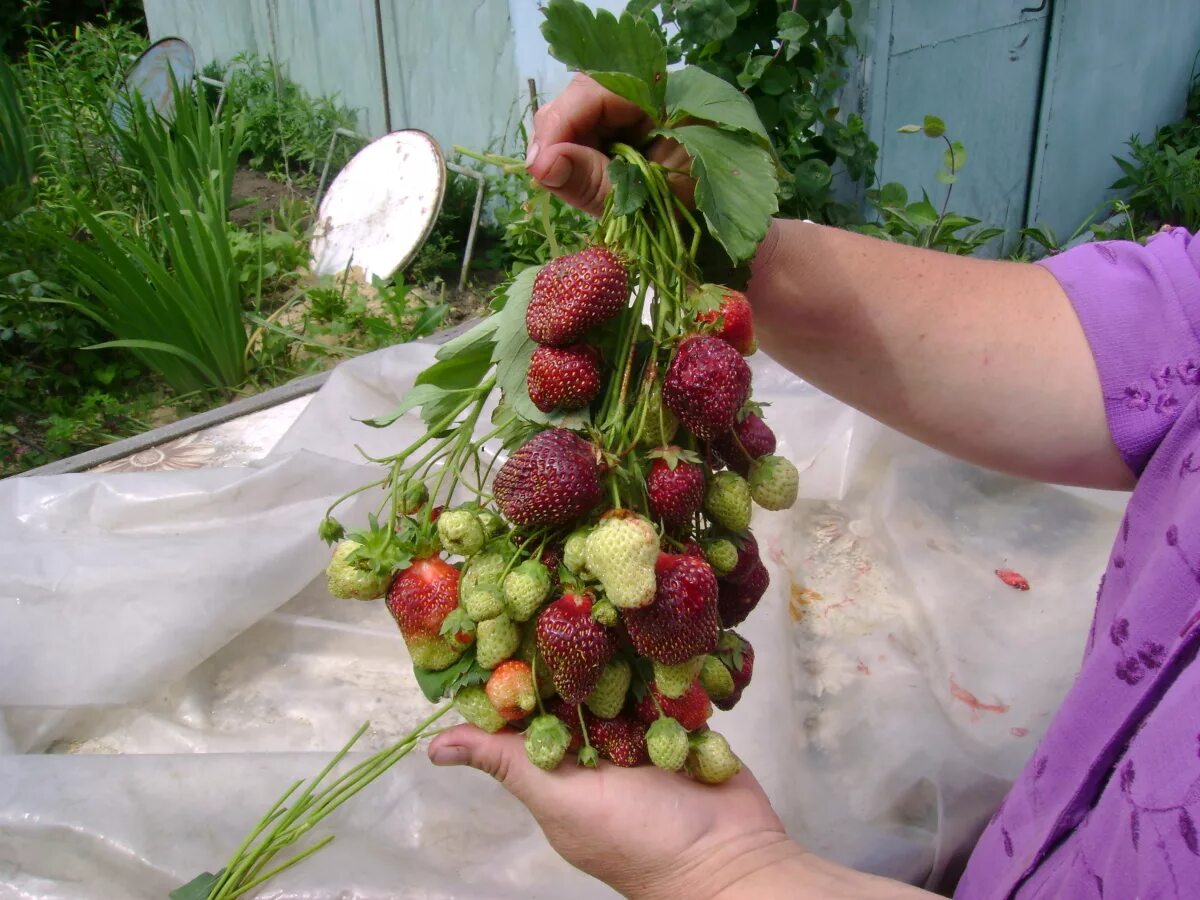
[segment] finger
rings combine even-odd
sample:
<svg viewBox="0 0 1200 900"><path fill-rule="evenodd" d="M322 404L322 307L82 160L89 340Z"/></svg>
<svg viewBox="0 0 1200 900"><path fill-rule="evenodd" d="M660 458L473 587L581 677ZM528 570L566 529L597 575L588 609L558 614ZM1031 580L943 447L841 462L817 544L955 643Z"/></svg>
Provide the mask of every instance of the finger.
<svg viewBox="0 0 1200 900"><path fill-rule="evenodd" d="M440 766L466 765L492 776L526 805L537 798L531 795L530 777L540 774L528 760L521 737L513 732L488 733L469 725L459 725L435 737L427 750L433 764Z"/></svg>
<svg viewBox="0 0 1200 900"><path fill-rule="evenodd" d="M535 164L528 169L536 180L565 202L597 217L603 213L604 200L610 188L607 170L609 160L601 151L577 144L561 143L546 147L540 154Z"/></svg>
<svg viewBox="0 0 1200 900"><path fill-rule="evenodd" d="M555 100L539 109L534 118L534 129L530 139L530 157L537 157L536 148L561 143L576 143L598 148L602 140L620 135L639 139L649 131L651 124L645 113L633 103L617 96L585 75L577 74L566 88Z"/></svg>

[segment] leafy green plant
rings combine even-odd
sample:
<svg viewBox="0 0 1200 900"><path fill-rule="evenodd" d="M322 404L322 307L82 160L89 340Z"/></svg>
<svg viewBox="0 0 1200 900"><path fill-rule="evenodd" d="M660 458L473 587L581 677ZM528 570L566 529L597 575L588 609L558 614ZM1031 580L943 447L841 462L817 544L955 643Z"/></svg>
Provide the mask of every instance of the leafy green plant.
<svg viewBox="0 0 1200 900"><path fill-rule="evenodd" d="M176 87L176 119L173 129L140 104L133 105L129 145L149 170L143 173L154 215L145 233L120 228L92 212L83 198L73 198L74 209L92 241L66 241L64 249L68 269L90 295L83 299L60 300L93 318L118 339L94 346L127 348L165 378L176 391L188 392L208 387L232 387L244 379L246 334L241 312L241 296L226 219L228 184L220 172L230 157L236 158L237 138L222 127L214 129L205 103L196 103L190 93ZM199 157L207 160L216 176L205 179L190 168ZM182 112L190 103L195 114Z"/></svg>
<svg viewBox="0 0 1200 900"><path fill-rule="evenodd" d="M785 214L839 224L854 218L854 212L836 201L833 184L835 172L842 171L854 182L872 181L878 150L868 137L860 115L844 114L837 104L850 54L857 49L857 39L850 26L853 10L849 0L634 0L628 7L657 26L656 9L663 23L675 26L669 41L670 60L691 63L739 88L752 102L789 178L782 184L780 207Z"/></svg>
<svg viewBox="0 0 1200 900"><path fill-rule="evenodd" d="M940 210L934 206L927 193L923 191L921 200L910 202L907 190L903 185L893 182L867 192L867 201L877 210L879 221L856 227L861 232L896 242L968 256L993 239L1005 233L1003 228L981 226L981 220L949 212L950 199L955 185L967 159L966 149L961 142L948 139L944 122L936 116L926 116L922 123L902 126L898 131L902 134L922 134L926 137L944 142L943 167L937 174L937 180L947 187Z"/></svg>
<svg viewBox="0 0 1200 900"><path fill-rule="evenodd" d="M278 77L272 61L250 54L240 54L224 67L214 64L205 69L205 75L225 82L225 97L222 108L245 117L245 158L252 168L315 188L334 131L338 128L354 129L357 120L351 110L328 97L313 98L281 72ZM330 177L343 167L358 147L340 140L335 147ZM216 89L209 88L210 103L216 103Z"/></svg>
<svg viewBox="0 0 1200 900"><path fill-rule="evenodd" d="M30 143L22 97L15 75L5 59L0 58L0 218L7 219L25 209L32 201L34 194L34 153Z"/></svg>
<svg viewBox="0 0 1200 900"><path fill-rule="evenodd" d="M1130 139L1131 159L1114 158L1123 176L1110 187L1129 192L1126 200L1138 233L1152 233L1163 225L1178 225L1194 230L1200 229L1200 72L1191 81L1184 120L1159 128L1151 142L1144 142L1136 135Z"/></svg>

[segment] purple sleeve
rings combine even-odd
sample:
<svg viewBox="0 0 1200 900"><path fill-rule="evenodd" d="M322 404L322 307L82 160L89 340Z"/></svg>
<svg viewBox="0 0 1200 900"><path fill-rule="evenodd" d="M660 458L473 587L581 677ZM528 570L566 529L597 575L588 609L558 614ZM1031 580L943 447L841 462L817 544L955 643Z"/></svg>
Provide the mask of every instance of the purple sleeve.
<svg viewBox="0 0 1200 900"><path fill-rule="evenodd" d="M1099 370L1109 427L1121 455L1133 472L1139 476L1182 410L1200 387L1200 239L1179 228L1155 236L1144 247L1134 242L1106 242L1083 245L1041 262L1056 278L1069 297L1082 324Z"/></svg>

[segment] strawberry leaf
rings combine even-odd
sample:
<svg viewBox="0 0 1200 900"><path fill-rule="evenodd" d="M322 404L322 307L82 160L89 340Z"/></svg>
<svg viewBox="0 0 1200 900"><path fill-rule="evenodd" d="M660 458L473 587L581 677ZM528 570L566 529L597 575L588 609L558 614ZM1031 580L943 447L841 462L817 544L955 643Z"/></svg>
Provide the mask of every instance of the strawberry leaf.
<svg viewBox="0 0 1200 900"><path fill-rule="evenodd" d="M212 889L220 879L225 870L221 869L216 873L204 872L185 884L169 892L169 900L207 900Z"/></svg>
<svg viewBox="0 0 1200 900"><path fill-rule="evenodd" d="M752 101L730 83L696 66L689 66L669 74L666 92L668 125L673 126L688 118L710 122L724 128L746 132L756 137L763 146L770 147L769 138Z"/></svg>
<svg viewBox="0 0 1200 900"><path fill-rule="evenodd" d="M656 122L661 120L667 81L667 51L662 39L646 21L623 12L619 19L607 10L593 11L579 0L552 0L544 9L545 20L541 28L551 55L569 68L583 71L609 90L636 104Z"/></svg>
<svg viewBox="0 0 1200 900"><path fill-rule="evenodd" d="M609 179L613 187L613 212L617 215L630 215L643 207L648 197L648 189L642 174L637 168L620 157L613 159L608 168Z"/></svg>
<svg viewBox="0 0 1200 900"><path fill-rule="evenodd" d="M457 607L448 614L441 625L440 632L442 636L456 635L460 632L471 634L476 631L476 624L461 607Z"/></svg>
<svg viewBox="0 0 1200 900"><path fill-rule="evenodd" d="M684 126L659 130L655 134L676 140L682 144L692 158L691 173L696 180L696 205L703 214L710 233L725 249L735 264L751 258L767 232L771 218L778 210L777 194L778 178L770 154L749 135L724 131L705 126Z"/></svg>
<svg viewBox="0 0 1200 900"><path fill-rule="evenodd" d="M413 387L404 397L398 406L385 416L361 420L365 424L379 428L387 427L413 409L444 399L453 392L445 388L432 384L421 384Z"/></svg>
<svg viewBox="0 0 1200 900"><path fill-rule="evenodd" d="M534 281L542 266L526 268L516 276L505 291L506 301L502 310L498 313L492 361L497 364L496 382L503 394L505 403L511 412L522 419L535 423L577 429L586 424L590 418L587 410L569 412L543 413L534 405L528 394L527 375L530 361L537 345L528 335L526 324L526 313L532 294Z"/></svg>
<svg viewBox="0 0 1200 900"><path fill-rule="evenodd" d="M452 697L463 687L486 682L490 673L478 665L475 658L474 649L470 647L456 663L441 671L434 672L414 666L414 673L419 686L424 694L431 703L435 703L445 697Z"/></svg>
<svg viewBox="0 0 1200 900"><path fill-rule="evenodd" d="M435 355L438 361L420 373L415 380L416 385L432 385L452 391L478 386L492 365L492 357L495 341L494 336L498 326L497 316L486 319L467 332L442 346Z"/></svg>

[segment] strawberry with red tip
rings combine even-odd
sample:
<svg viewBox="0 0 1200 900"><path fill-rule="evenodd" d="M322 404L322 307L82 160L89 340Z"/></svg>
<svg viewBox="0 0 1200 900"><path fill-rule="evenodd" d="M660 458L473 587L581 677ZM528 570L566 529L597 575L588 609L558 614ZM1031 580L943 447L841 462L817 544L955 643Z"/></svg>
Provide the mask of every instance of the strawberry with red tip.
<svg viewBox="0 0 1200 900"><path fill-rule="evenodd" d="M586 345L573 345L561 348L545 346L537 348L532 355L527 374L527 382L529 397L536 407L545 413L561 410L576 410L587 406L598 395L601 385L601 378L598 355L595 349Z"/></svg>
<svg viewBox="0 0 1200 900"><path fill-rule="evenodd" d="M501 468L495 477L493 491L502 511L512 523L526 526L563 525L580 518L601 500L600 478L594 446L570 430L554 427L538 433L517 450Z"/></svg>
<svg viewBox="0 0 1200 900"><path fill-rule="evenodd" d="M699 458L694 453L672 446L651 451L648 456L653 460L646 476L646 488L651 512L669 529L680 529L686 526L703 505L705 482L704 471Z"/></svg>
<svg viewBox="0 0 1200 900"><path fill-rule="evenodd" d="M608 720L589 715L586 718L589 740L602 756L620 767L634 767L645 764L649 760L646 743L645 726L624 713Z"/></svg>
<svg viewBox="0 0 1200 900"><path fill-rule="evenodd" d="M647 607L623 610L623 617L630 639L638 653L656 662L668 665L678 665L716 649L719 630L718 601L718 583L708 562L689 555L661 553L655 566L656 588L654 601Z"/></svg>
<svg viewBox="0 0 1200 900"><path fill-rule="evenodd" d="M603 671L616 649L616 634L592 618L593 601L590 595L566 594L544 609L537 620L536 631L537 649L550 669L556 690L566 703L580 704L595 688Z"/></svg>
<svg viewBox="0 0 1200 900"><path fill-rule="evenodd" d="M536 695L532 670L529 664L518 660L509 660L498 665L492 672L486 684L485 691L490 702L498 714L508 722L520 720L532 712L536 706Z"/></svg>
<svg viewBox="0 0 1200 900"><path fill-rule="evenodd" d="M458 607L458 592L459 570L435 556L414 561L396 576L387 594L386 605L399 627L413 661L418 667L433 671L445 669L458 659L466 645L470 643L470 635L457 633L445 638L441 633L444 620Z"/></svg>
<svg viewBox="0 0 1200 900"><path fill-rule="evenodd" d="M678 721L687 731L694 731L704 726L712 714L712 702L697 679L681 697L673 699L665 696L653 685L643 698L635 707L635 717L645 725L651 725L659 716L658 709L661 705L663 714ZM654 703L656 697L658 705Z"/></svg>
<svg viewBox="0 0 1200 900"><path fill-rule="evenodd" d="M713 329L715 335L728 343L743 356L751 355L757 351L757 344L754 329L752 309L746 296L740 292L726 288L716 288L716 292L721 292L719 304L715 309L708 309L701 312L696 316L696 321ZM706 284L702 290L715 287Z"/></svg>
<svg viewBox="0 0 1200 900"><path fill-rule="evenodd" d="M673 358L664 381L663 394L664 402L689 432L701 440L710 441L731 429L736 422L738 414L749 397L751 386L751 371L739 353L725 341L710 335L698 335L684 339Z"/></svg>
<svg viewBox="0 0 1200 900"><path fill-rule="evenodd" d="M750 411L735 424L733 428L713 441L712 448L729 469L745 477L749 474L752 462L760 458L775 453L777 442L775 434L756 412Z"/></svg>
<svg viewBox="0 0 1200 900"><path fill-rule="evenodd" d="M606 248L592 247L573 254L557 257L545 265L535 278L526 314L526 324L529 337L539 344L562 347L575 343L589 331L619 314L627 305L629 294L628 270L618 257Z"/></svg>

